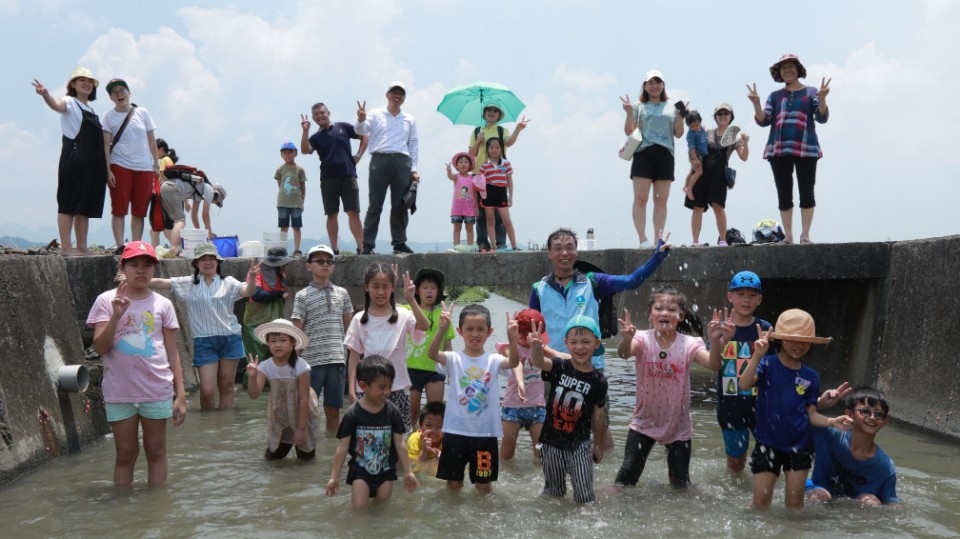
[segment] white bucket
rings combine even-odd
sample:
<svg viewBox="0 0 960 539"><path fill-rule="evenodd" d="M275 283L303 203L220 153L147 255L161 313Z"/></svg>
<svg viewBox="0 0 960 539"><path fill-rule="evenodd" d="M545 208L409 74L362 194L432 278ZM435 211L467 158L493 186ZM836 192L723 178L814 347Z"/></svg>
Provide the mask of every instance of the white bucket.
<svg viewBox="0 0 960 539"><path fill-rule="evenodd" d="M186 229L181 231L182 254L184 258L192 259L194 255L194 250L197 245L208 242L207 231L198 229Z"/></svg>
<svg viewBox="0 0 960 539"><path fill-rule="evenodd" d="M262 243L259 241L245 241L240 243L238 253L240 257L248 258L257 257L263 257L263 252Z"/></svg>
<svg viewBox="0 0 960 539"><path fill-rule="evenodd" d="M87 368L82 365L68 365L58 369L58 384L63 391L70 392L80 392L86 390L89 382L89 373Z"/></svg>
<svg viewBox="0 0 960 539"><path fill-rule="evenodd" d="M262 252L260 256L264 256L272 248L278 248L288 249L288 243L287 234L282 232L277 231L275 232L263 232Z"/></svg>

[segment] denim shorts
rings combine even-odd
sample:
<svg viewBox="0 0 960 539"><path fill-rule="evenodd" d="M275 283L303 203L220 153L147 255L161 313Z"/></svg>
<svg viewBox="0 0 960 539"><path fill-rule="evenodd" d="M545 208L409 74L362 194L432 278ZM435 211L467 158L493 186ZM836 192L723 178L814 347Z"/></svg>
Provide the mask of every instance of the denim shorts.
<svg viewBox="0 0 960 539"><path fill-rule="evenodd" d="M302 217L303 209L297 208L278 207L278 228L302 228Z"/></svg>
<svg viewBox="0 0 960 539"><path fill-rule="evenodd" d="M105 403L105 409L108 422L114 422L124 420L138 415L147 419L168 419L172 417L172 409L173 401L172 398L167 400L137 403Z"/></svg>
<svg viewBox="0 0 960 539"><path fill-rule="evenodd" d="M245 353L241 335L237 335L202 337L194 337L193 342L194 346L193 359L193 366L200 367L215 363L221 359L238 360L245 357Z"/></svg>
<svg viewBox="0 0 960 539"><path fill-rule="evenodd" d="M543 406L538 406L534 407L502 407L501 414L502 421L518 423L523 427L529 429L533 424L545 422L546 414L546 408Z"/></svg>
<svg viewBox="0 0 960 539"><path fill-rule="evenodd" d="M455 224L462 223L468 224L472 224L476 223L477 218L468 216L451 216L451 223Z"/></svg>
<svg viewBox="0 0 960 539"><path fill-rule="evenodd" d="M344 401L345 375L345 366L341 363L318 365L311 366L310 377L310 383L315 393L319 396L322 394L322 406L333 408L340 410L343 406Z"/></svg>

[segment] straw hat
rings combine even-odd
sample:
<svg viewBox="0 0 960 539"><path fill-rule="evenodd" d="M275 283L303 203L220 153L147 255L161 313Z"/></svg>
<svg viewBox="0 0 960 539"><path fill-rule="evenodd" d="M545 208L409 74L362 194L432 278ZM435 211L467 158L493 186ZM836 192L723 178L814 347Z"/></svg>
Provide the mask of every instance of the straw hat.
<svg viewBox="0 0 960 539"><path fill-rule="evenodd" d="M99 81L94 77L92 73L88 68L84 67L76 67L70 74L68 79L67 86L75 79L79 77L85 77L93 80L94 86L95 88L99 86Z"/></svg>
<svg viewBox="0 0 960 539"><path fill-rule="evenodd" d="M797 66L798 78L806 78L807 74L806 70L800 61L797 55L790 53L782 55L778 62L774 63L770 68L770 73L774 81L780 83L784 82L780 74L780 70L781 64L787 61L795 62Z"/></svg>
<svg viewBox="0 0 960 539"><path fill-rule="evenodd" d="M777 320L774 330L769 337L779 340L804 342L816 344L827 344L832 341L832 337L816 337L815 323L811 315L804 311L799 309L789 309L781 314Z"/></svg>
<svg viewBox="0 0 960 539"><path fill-rule="evenodd" d="M257 339L266 344L268 335L272 333L278 333L287 335L294 339L295 349L299 350L307 345L307 337L303 331L298 328L291 322L285 319L276 319L274 321L262 324L255 329L254 333Z"/></svg>

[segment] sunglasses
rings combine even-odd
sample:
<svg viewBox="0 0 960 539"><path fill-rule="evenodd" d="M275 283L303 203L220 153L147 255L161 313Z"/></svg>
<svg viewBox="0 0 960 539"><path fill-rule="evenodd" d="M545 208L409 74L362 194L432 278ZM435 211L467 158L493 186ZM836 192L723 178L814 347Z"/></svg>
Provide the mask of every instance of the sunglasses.
<svg viewBox="0 0 960 539"><path fill-rule="evenodd" d="M334 260L322 259L314 259L316 260L309 261L307 262L323 266L331 266L335 264Z"/></svg>
<svg viewBox="0 0 960 539"><path fill-rule="evenodd" d="M881 421L885 419L889 415L885 412L879 411L875 411L865 408L861 408L856 410L858 414L865 418L870 418L871 416L876 419Z"/></svg>

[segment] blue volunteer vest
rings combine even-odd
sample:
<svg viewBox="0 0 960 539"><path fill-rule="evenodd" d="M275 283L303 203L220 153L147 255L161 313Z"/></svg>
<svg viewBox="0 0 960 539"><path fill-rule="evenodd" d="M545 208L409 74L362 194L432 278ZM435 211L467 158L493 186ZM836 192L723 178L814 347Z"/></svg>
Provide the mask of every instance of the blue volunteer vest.
<svg viewBox="0 0 960 539"><path fill-rule="evenodd" d="M550 341L550 347L558 351L566 352L564 329L569 321L575 316L580 315L587 316L599 322L599 304L594 295L592 282L585 274L577 273L575 281L571 282L567 288L565 297L547 283L552 275L545 276L541 281L534 283L533 287L540 303L540 310L544 318ZM604 358L602 354L594 356L592 362L595 368L602 369L605 365Z"/></svg>

